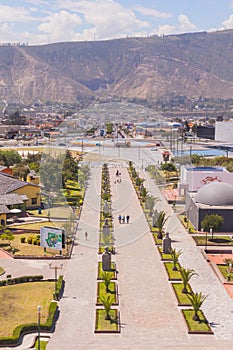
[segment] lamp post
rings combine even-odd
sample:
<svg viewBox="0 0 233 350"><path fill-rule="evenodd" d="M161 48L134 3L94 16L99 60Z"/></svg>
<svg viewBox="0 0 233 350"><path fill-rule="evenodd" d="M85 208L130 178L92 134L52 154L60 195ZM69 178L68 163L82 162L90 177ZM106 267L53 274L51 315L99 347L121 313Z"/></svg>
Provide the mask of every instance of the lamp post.
<svg viewBox="0 0 233 350"><path fill-rule="evenodd" d="M211 225L210 228L211 239L213 239L213 227Z"/></svg>
<svg viewBox="0 0 233 350"><path fill-rule="evenodd" d="M41 306L39 306L37 307L38 315L38 350L40 350L40 325L41 311Z"/></svg>
<svg viewBox="0 0 233 350"><path fill-rule="evenodd" d="M49 265L49 268L54 270L55 272L55 292L56 294L57 282L57 271L60 269L62 269L63 265L61 262L60 266L54 265L56 266L52 266L51 262Z"/></svg>
<svg viewBox="0 0 233 350"><path fill-rule="evenodd" d="M229 283L231 279L232 269L232 263L229 263L227 273L227 280Z"/></svg>

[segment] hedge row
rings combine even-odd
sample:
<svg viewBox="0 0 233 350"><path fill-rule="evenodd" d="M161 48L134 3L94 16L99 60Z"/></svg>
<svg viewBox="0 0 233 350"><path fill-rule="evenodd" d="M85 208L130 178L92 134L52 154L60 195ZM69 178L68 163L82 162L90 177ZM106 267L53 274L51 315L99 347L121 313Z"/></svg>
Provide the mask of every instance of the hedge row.
<svg viewBox="0 0 233 350"><path fill-rule="evenodd" d="M13 336L7 337L0 337L0 346L14 346L18 345L20 341L20 337L24 334L29 333L31 333L38 330L38 324L36 323L30 323L32 324L27 324L21 325L15 328L13 332ZM45 323L40 325L41 332L42 331L49 332L53 331L54 323L56 320L57 308L58 310L57 302L54 301L50 303L49 312L47 320Z"/></svg>
<svg viewBox="0 0 233 350"><path fill-rule="evenodd" d="M17 284L21 283L30 282L34 282L43 280L43 275L38 275L34 276L23 276L14 278L10 278L5 280L1 280L0 283L0 288L1 286Z"/></svg>

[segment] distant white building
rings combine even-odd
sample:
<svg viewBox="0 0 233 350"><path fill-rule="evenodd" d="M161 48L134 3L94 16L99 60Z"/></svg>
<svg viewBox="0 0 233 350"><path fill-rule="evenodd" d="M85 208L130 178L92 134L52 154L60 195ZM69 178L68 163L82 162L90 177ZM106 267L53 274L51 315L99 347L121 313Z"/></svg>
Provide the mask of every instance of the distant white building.
<svg viewBox="0 0 233 350"><path fill-rule="evenodd" d="M233 173L229 172L223 167L201 167L193 166L181 166L180 181L178 188L179 192L179 196L184 195L186 191L191 192L196 192L202 187L207 184L215 182L222 182L233 185Z"/></svg>
<svg viewBox="0 0 233 350"><path fill-rule="evenodd" d="M215 125L215 141L217 141L233 143L233 121L221 122L217 122L216 120Z"/></svg>

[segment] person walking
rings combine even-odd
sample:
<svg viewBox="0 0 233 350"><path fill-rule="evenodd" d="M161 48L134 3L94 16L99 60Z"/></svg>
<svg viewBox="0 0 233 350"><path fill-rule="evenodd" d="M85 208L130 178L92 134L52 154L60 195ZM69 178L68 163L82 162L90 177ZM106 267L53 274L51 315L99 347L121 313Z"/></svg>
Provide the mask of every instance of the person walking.
<svg viewBox="0 0 233 350"><path fill-rule="evenodd" d="M122 218L122 222L124 225L125 221L125 216L123 214Z"/></svg>
<svg viewBox="0 0 233 350"><path fill-rule="evenodd" d="M126 222L129 223L130 216L128 214L126 217Z"/></svg>
<svg viewBox="0 0 233 350"><path fill-rule="evenodd" d="M88 238L88 234L89 233L85 232L85 240L89 239Z"/></svg>
<svg viewBox="0 0 233 350"><path fill-rule="evenodd" d="M120 225L121 223L122 218L120 214L118 217L118 218Z"/></svg>

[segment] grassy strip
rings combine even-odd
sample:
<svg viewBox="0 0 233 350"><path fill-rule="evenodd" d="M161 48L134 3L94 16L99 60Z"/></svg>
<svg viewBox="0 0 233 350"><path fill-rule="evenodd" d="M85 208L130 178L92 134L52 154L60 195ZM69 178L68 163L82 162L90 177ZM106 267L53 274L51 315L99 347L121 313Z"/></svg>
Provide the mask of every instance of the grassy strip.
<svg viewBox="0 0 233 350"><path fill-rule="evenodd" d="M109 287L109 292L106 292L106 290L104 282L99 282L97 288L97 304L99 305L103 305L102 301L99 299L102 297L106 297L111 296L113 300L113 304L118 304L117 302L116 287L116 283L114 282L110 282Z"/></svg>
<svg viewBox="0 0 233 350"><path fill-rule="evenodd" d="M170 281L180 281L181 279L181 275L179 269L180 269L180 264L176 264L178 269L178 270L173 270L173 266L174 266L173 262L165 262L164 265Z"/></svg>
<svg viewBox="0 0 233 350"><path fill-rule="evenodd" d="M48 342L49 341L44 341L40 340L40 350L46 350L46 349ZM38 340L37 340L34 347L35 347L36 350L38 350Z"/></svg>
<svg viewBox="0 0 233 350"><path fill-rule="evenodd" d="M171 255L170 253L166 254L168 253L163 253L162 251L162 247L160 246L158 246L158 250L160 254L161 258L161 260L167 260L171 261L172 260Z"/></svg>
<svg viewBox="0 0 233 350"><path fill-rule="evenodd" d="M225 279L227 280L228 270L228 269L227 265L223 264L217 264L217 266L219 270ZM233 276L231 276L231 280L232 278Z"/></svg>
<svg viewBox="0 0 233 350"><path fill-rule="evenodd" d="M98 265L98 275L97 279L103 279L103 274L102 276L103 272L102 267L102 262L99 262ZM115 266L114 262L111 262L111 267L112 271L108 273L112 274L111 275L111 279L114 279L112 280L116 279L116 273Z"/></svg>
<svg viewBox="0 0 233 350"><path fill-rule="evenodd" d="M188 328L188 333L213 334L213 333L209 325L207 320L204 315L202 311L199 311L199 321L194 321L192 318L194 314L194 311L192 310L182 310L182 313L183 315Z"/></svg>
<svg viewBox="0 0 233 350"><path fill-rule="evenodd" d="M207 236L207 249L209 245L210 246L229 246L233 246L233 241L230 236L214 236L213 240L210 236ZM203 235L197 235L193 236L193 238L195 241L197 245L206 245L206 237L203 233Z"/></svg>
<svg viewBox="0 0 233 350"><path fill-rule="evenodd" d="M178 302L178 306L191 306L190 300L188 298L186 293L182 293L182 290L184 286L183 283L172 283L172 286L176 296ZM189 284L187 286L188 293L191 294L192 292L192 290Z"/></svg>
<svg viewBox="0 0 233 350"><path fill-rule="evenodd" d="M96 312L96 321L95 332L107 332L112 333L110 332L116 333L120 331L119 329L118 310L114 309L110 310L109 314L111 318L111 320L105 320L105 318L106 314L104 309L97 309Z"/></svg>
<svg viewBox="0 0 233 350"><path fill-rule="evenodd" d="M4 268L2 267L0 267L0 276L4 274L5 272Z"/></svg>

